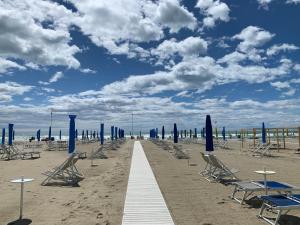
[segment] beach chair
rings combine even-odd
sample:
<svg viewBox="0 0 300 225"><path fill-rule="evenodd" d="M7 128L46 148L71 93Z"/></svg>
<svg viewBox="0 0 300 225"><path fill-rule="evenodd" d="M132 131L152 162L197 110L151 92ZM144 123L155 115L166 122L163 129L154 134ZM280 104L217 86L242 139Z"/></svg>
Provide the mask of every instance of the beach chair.
<svg viewBox="0 0 300 225"><path fill-rule="evenodd" d="M14 145L2 145L1 149L2 149L1 159L8 160L18 159L20 157L20 153L21 153L20 149Z"/></svg>
<svg viewBox="0 0 300 225"><path fill-rule="evenodd" d="M259 147L254 150L252 155L255 156L271 156L271 150L270 152L271 145L267 144L261 144Z"/></svg>
<svg viewBox="0 0 300 225"><path fill-rule="evenodd" d="M42 173L44 175L48 177L40 184L42 185L46 185L50 183L52 181L60 181L73 185L77 185L80 181L84 179L84 177L78 170L75 165L78 160L79 159L77 154L72 154L68 159L63 162L60 166L53 169L53 170Z"/></svg>
<svg viewBox="0 0 300 225"><path fill-rule="evenodd" d="M296 195L277 195L259 196L260 199L263 200L263 203L260 210L258 217L262 219L268 223L272 225L277 225L281 216L282 215L287 213L291 210L300 210L300 195L298 194ZM272 219L268 216L264 215L265 210L266 211L271 211L276 213L276 217Z"/></svg>
<svg viewBox="0 0 300 225"><path fill-rule="evenodd" d="M209 177L210 178L211 178L213 173L214 168L211 164L210 160L209 159L209 155L206 155L202 152L200 152L201 155L203 159L206 163L205 168L201 171L198 173L203 176L208 180L210 181Z"/></svg>
<svg viewBox="0 0 300 225"><path fill-rule="evenodd" d="M212 176L216 181L220 181L225 179L236 180L236 181L240 179L235 175L239 170L232 168L234 169L230 169L218 159L217 158L217 157L213 155L209 155L209 160L211 164L215 169L213 169Z"/></svg>
<svg viewBox="0 0 300 225"><path fill-rule="evenodd" d="M235 200L241 204L241 205L251 196L255 193L261 192L266 190L266 187L268 192L287 193L293 193L291 192L300 190L300 188L287 183L274 181L267 181L266 186L265 187L264 181L241 181L239 182L234 182L232 183L235 187L231 196L231 198ZM238 192L239 193L243 193L241 197L237 197Z"/></svg>

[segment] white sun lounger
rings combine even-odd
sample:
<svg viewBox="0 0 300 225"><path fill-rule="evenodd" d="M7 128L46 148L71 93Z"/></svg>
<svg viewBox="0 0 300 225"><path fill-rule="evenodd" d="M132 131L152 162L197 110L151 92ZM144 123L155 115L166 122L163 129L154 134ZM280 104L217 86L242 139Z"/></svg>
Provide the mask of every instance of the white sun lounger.
<svg viewBox="0 0 300 225"><path fill-rule="evenodd" d="M46 176L48 177L40 184L45 185L46 185L52 181L59 181L67 183L67 184L76 185L82 180L84 179L84 177L78 170L75 165L78 160L79 159L77 154L72 154L69 158L62 163L59 167L57 167L52 170L41 173Z"/></svg>

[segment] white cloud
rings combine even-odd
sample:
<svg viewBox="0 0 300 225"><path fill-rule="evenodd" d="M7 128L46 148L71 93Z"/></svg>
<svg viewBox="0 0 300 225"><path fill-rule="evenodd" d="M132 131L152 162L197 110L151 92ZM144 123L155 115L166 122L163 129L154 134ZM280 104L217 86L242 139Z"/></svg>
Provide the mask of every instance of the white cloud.
<svg viewBox="0 0 300 225"><path fill-rule="evenodd" d="M4 59L0 57L0 73L5 73L9 71L11 69L27 70L26 69L25 67L18 64L12 61L5 59Z"/></svg>
<svg viewBox="0 0 300 225"><path fill-rule="evenodd" d="M300 4L300 0L287 0L286 3L289 4Z"/></svg>
<svg viewBox="0 0 300 225"><path fill-rule="evenodd" d="M8 102L12 100L13 96L19 95L23 95L26 91L27 92L31 91L33 87L31 86L26 85L22 85L18 83L14 82L7 81L3 83L0 83L0 101L3 102Z"/></svg>
<svg viewBox="0 0 300 225"><path fill-rule="evenodd" d="M164 0L159 3L154 19L157 23L162 25L164 27L169 27L171 33L177 32L182 28L188 28L192 30L196 27L196 22L197 20L192 13L189 12L185 7L181 6L180 5L178 0Z"/></svg>
<svg viewBox="0 0 300 225"><path fill-rule="evenodd" d="M215 26L216 21L221 20L219 21L228 22L230 19L229 14L230 10L227 4L219 1L220 0L198 0L198 1L195 7L200 8L201 13L205 15L205 19L204 17L203 22L204 27L208 27L211 28Z"/></svg>
<svg viewBox="0 0 300 225"><path fill-rule="evenodd" d="M94 74L98 71L93 70L89 68L83 68L85 69L81 69L79 70L83 73L90 74Z"/></svg>
<svg viewBox="0 0 300 225"><path fill-rule="evenodd" d="M49 83L54 83L58 81L59 79L63 78L64 74L60 71L58 72L57 72L49 79Z"/></svg>
<svg viewBox="0 0 300 225"><path fill-rule="evenodd" d="M272 39L275 35L259 27L251 26L249 26L245 28L240 33L232 37L235 39L237 39L241 40L241 42L238 46L238 49L243 52L246 52L254 48L263 46L266 43Z"/></svg>
<svg viewBox="0 0 300 225"><path fill-rule="evenodd" d="M204 40L199 37L189 37L181 41L177 41L177 40L173 38L173 39L163 41L157 48L153 49L152 48L151 54L154 56L158 57L159 61L162 65L164 60L169 60L171 59L177 54L184 58L198 56L198 55L206 53L208 45L208 43Z"/></svg>
<svg viewBox="0 0 300 225"><path fill-rule="evenodd" d="M259 2L260 7L262 7L264 9L268 10L268 5L274 0L257 0L258 4Z"/></svg>
<svg viewBox="0 0 300 225"><path fill-rule="evenodd" d="M275 82L270 82L271 86L275 87L278 91L282 91L282 95L285 96L291 96L295 94L296 92L296 90L295 89L291 87L290 83L288 81L280 82L282 81L279 81Z"/></svg>
<svg viewBox="0 0 300 225"><path fill-rule="evenodd" d="M285 44L278 45L274 45L268 49L267 50L266 54L270 56L275 55L276 55L280 52L282 51L285 52L297 50L299 50L299 47L292 44L288 44L284 43Z"/></svg>
<svg viewBox="0 0 300 225"><path fill-rule="evenodd" d="M61 5L48 1L36 1L32 0L16 1L11 1L5 0L0 2L0 28L1 32L0 37L0 57L18 59L24 61L29 65L60 65L73 68L78 68L80 65L79 61L73 56L81 50L78 47L70 44L71 40L70 34L67 28L71 25L71 21L73 18L73 13Z"/></svg>

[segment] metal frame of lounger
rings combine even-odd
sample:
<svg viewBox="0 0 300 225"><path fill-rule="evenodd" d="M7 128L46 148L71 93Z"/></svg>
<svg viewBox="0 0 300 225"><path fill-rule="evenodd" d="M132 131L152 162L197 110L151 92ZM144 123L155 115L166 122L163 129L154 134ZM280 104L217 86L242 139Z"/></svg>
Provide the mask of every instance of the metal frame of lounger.
<svg viewBox="0 0 300 225"><path fill-rule="evenodd" d="M20 157L21 151L14 145L2 145L3 154L1 155L1 159L8 160L18 159Z"/></svg>
<svg viewBox="0 0 300 225"><path fill-rule="evenodd" d="M202 153L200 153L203 159L206 163L205 168L201 171L198 173L203 176L209 181L210 181L212 180L208 178L212 178L212 174L213 174L215 168L212 165L209 159L209 155L205 155L205 154L201 152Z"/></svg>
<svg viewBox="0 0 300 225"><path fill-rule="evenodd" d="M212 177L217 181L223 180L225 177L229 177L233 180L239 180L239 178L234 174L240 171L236 169L230 169L215 156L213 155L209 155L209 159L211 163L212 166L216 168L213 172Z"/></svg>
<svg viewBox="0 0 300 225"><path fill-rule="evenodd" d="M244 202L246 200L255 192L261 192L266 190L265 185L264 187L263 181L241 181L239 182L235 182L231 183L236 186L235 187L233 193L231 194L231 198L235 200L241 204L241 206ZM278 193L292 193L292 191L296 191L300 190L300 188L290 184L282 182L271 181L267 181L269 185L272 182L276 182L276 183L281 185L283 187L270 187L270 186L266 189L270 192L271 191L275 191ZM244 192L241 198L237 197L236 194L240 192ZM283 186L287 186L290 188L285 187Z"/></svg>
<svg viewBox="0 0 300 225"><path fill-rule="evenodd" d="M258 156L256 155L265 156L271 156L271 152L270 151L271 145L267 144L261 144L261 146L253 151L253 156Z"/></svg>
<svg viewBox="0 0 300 225"><path fill-rule="evenodd" d="M258 218L260 218L272 225L277 225L281 216L282 215L287 213L292 210L300 210L300 195L290 195L286 196L282 195L272 195L270 196L260 196L260 199L264 200L263 201L263 203L258 215ZM263 214L266 209L269 210L278 212L276 216L273 220L263 215ZM284 204L280 205L278 201L276 203L276 198L281 198L285 201ZM289 202L290 204L287 203Z"/></svg>
<svg viewBox="0 0 300 225"><path fill-rule="evenodd" d="M77 154L73 154L63 162L60 166L55 168L51 171L47 171L41 174L48 176L47 177L41 184L42 185L46 185L52 180L58 180L66 182L67 184L71 184L74 185L84 179L84 176L78 170L75 165L79 158L78 158Z"/></svg>

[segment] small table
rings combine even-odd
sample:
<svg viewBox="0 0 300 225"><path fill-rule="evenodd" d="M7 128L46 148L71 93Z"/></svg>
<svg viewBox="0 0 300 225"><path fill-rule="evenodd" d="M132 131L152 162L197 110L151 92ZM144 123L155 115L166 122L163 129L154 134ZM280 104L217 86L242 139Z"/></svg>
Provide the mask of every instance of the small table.
<svg viewBox="0 0 300 225"><path fill-rule="evenodd" d="M272 175L276 173L275 171L269 171L264 169L264 170L257 171L253 171L256 173L261 174L264 176L264 183L266 192L266 196L268 194L267 181L267 175Z"/></svg>
<svg viewBox="0 0 300 225"><path fill-rule="evenodd" d="M30 182L34 180L34 179L29 178L25 178L21 177L20 179L11 180L11 183L20 183L21 185L21 189L20 204L20 215L19 219L21 220L22 219L23 205L23 197L24 187L24 183Z"/></svg>

